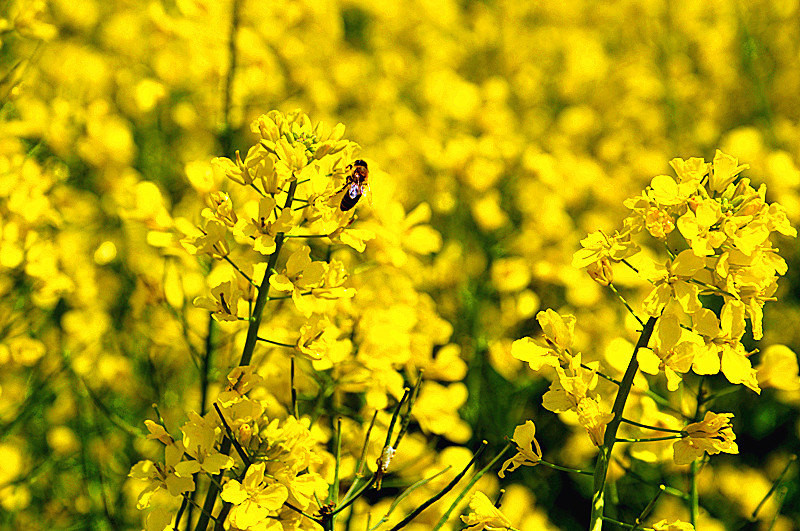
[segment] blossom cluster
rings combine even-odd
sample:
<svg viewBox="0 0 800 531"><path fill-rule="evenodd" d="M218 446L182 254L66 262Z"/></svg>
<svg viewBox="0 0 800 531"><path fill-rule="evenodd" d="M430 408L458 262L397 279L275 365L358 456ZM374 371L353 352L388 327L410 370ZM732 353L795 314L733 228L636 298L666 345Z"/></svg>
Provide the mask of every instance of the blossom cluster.
<svg viewBox="0 0 800 531"><path fill-rule="evenodd" d="M617 297L570 263L585 234L603 241L625 231L623 201L636 194L639 255L624 258L648 277L612 260L629 252L625 238L590 270L596 279L609 278L635 309L667 303L650 345L637 354L643 370L657 378L637 377L626 415L666 429L681 430L701 421L691 395L700 375L720 389L727 378L764 391L757 406L733 394L720 411L735 411L735 425L758 427L738 444L784 432L791 448L798 398L797 355L800 333L796 280L790 273L770 295L770 267L781 275L776 255L757 242L772 214L739 226L750 213L720 191L690 194L680 174L658 177L643 194L643 178L669 173L668 160L690 153L713 157L716 146L751 165L745 176L769 188L758 201L782 204L792 225L800 224L800 130L798 126L797 5L772 0L695 2L454 2L182 1L9 0L0 14L0 394L0 500L6 524L18 528L123 527L139 525L138 496L145 484L126 475L138 460L164 463L166 443L145 441L141 427L156 402L174 438L193 410L205 414L231 367L238 365L267 261L282 229L315 239L287 238L271 272L264 321L251 364L270 384L260 392L270 420L291 418L290 359L296 357L299 412L320 422L308 427L328 452L333 444L331 414L343 412L341 475L354 470L372 412L380 409L375 432L389 424L385 413L423 373L410 431L388 470L387 486L404 486L469 461L468 446L484 437L500 447L522 418L537 418L540 436L564 438L541 448L569 466L583 467L594 457L615 388L628 360L639 324L616 303ZM783 448L771 448L761 467L714 465L714 481L701 477L697 489L721 503L702 523L734 528L733 518L750 516L787 456ZM508 475L502 511L516 529L552 529L544 512L581 488L581 480L552 482L540 466ZM577 323L557 365L532 376L511 353L514 339L537 335L543 307ZM354 156L369 162L371 186L349 223L336 202ZM632 445L624 456L640 467L674 461L673 441ZM547 396L565 426L543 430L534 408L560 370L564 383ZM351 530L392 505L380 493L352 504ZM299 107L329 124L346 123L351 144L336 152L342 128L317 128L290 111ZM393 516L416 505L448 478L449 472L402 498ZM298 185L297 210L281 219L293 170L314 179ZM269 124L248 128L271 108L281 109L285 145ZM639 484L618 486L631 511L648 503ZM675 521L684 509L662 497L654 521ZM799 518L797 498L788 498L776 520L778 529ZM794 271L798 242L778 236L775 245ZM549 513L558 528L578 527L582 516L556 509ZM475 502L475 521L501 526L484 502ZM442 515L433 505L414 524L433 529ZM499 483L486 475L476 486L495 501ZM736 252L723 253L729 244L752 246L759 263ZM153 507L181 502L162 488L152 498ZM754 355L751 337L763 319L762 351ZM369 442L370 467L382 450L382 442ZM659 395L689 418L663 410ZM778 509L767 504L758 516L769 521ZM706 227L717 208L726 218ZM692 195L687 209L674 201Z"/></svg>

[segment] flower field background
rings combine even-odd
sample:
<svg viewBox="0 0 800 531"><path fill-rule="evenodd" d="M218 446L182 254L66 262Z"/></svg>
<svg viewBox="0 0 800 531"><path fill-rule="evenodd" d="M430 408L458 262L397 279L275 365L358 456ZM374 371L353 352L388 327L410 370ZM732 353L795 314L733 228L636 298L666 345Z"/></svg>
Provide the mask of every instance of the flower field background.
<svg viewBox="0 0 800 531"><path fill-rule="evenodd" d="M0 0L0 527L4 529L128 529L201 528L279 530L585 529L602 515L608 528L683 529L797 529L800 521L797 454L800 449L800 255L795 230L800 218L800 2L755 0L567 2L429 1ZM624 417L661 431L612 420L635 344L645 336ZM340 207L357 159L369 165L368 183L352 211ZM403 519L439 492L444 495L405 524ZM473 466L453 489L447 487L479 452ZM597 492L604 493L605 509L591 510Z"/></svg>

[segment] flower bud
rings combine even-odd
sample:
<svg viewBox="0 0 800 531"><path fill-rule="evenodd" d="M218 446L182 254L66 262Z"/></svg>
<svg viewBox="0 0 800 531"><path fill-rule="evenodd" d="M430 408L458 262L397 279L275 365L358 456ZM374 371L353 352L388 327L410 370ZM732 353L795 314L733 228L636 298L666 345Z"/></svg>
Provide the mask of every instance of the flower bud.
<svg viewBox="0 0 800 531"><path fill-rule="evenodd" d="M613 270L610 261L607 257L604 257L593 263L587 267L587 272L592 279L604 286L608 286L613 280Z"/></svg>

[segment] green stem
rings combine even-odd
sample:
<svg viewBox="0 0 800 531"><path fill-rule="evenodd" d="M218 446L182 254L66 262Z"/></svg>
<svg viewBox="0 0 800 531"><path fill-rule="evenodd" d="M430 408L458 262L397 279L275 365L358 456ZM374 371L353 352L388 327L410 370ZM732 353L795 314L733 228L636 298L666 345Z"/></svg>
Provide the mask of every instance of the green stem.
<svg viewBox="0 0 800 531"><path fill-rule="evenodd" d="M655 505L655 504L661 495L666 490L666 486L662 484L663 485L659 485L659 489L656 494L647 505L640 514L635 521L633 529L635 531L643 522L647 516L651 511Z"/></svg>
<svg viewBox="0 0 800 531"><path fill-rule="evenodd" d="M410 513L402 520L388 531L397 531L407 525L418 515L425 509L437 501L453 488L463 477L469 469L482 453L486 447L487 442L483 441L480 446L464 469L458 474L438 493L427 500Z"/></svg>
<svg viewBox="0 0 800 531"><path fill-rule="evenodd" d="M681 413L681 411L670 405L669 401L665 398L649 389L644 390L638 389L632 389L632 390L646 395L651 398L663 407L677 413ZM599 371L593 369L587 365L582 363L581 366L586 369L594 371L599 377L604 379L618 386L622 383L618 380Z"/></svg>
<svg viewBox="0 0 800 531"><path fill-rule="evenodd" d="M633 530L637 528L637 526L623 522L617 520L609 517L602 516L600 521L607 521L616 525L624 528Z"/></svg>
<svg viewBox="0 0 800 531"><path fill-rule="evenodd" d="M295 348L296 345L285 343L275 341L260 337L257 337L257 340L260 341L270 344L289 348Z"/></svg>
<svg viewBox="0 0 800 531"><path fill-rule="evenodd" d="M698 461L696 459L691 462L689 474L690 485L689 500L690 523L696 527L699 513L699 495L697 487L697 475L699 471ZM701 376L697 396L697 403L694 418L694 422L698 422L702 415L702 406L705 401L705 394L703 386L705 378Z"/></svg>
<svg viewBox="0 0 800 531"><path fill-rule="evenodd" d="M284 240L284 233L278 233L275 239L276 247L274 252L270 255L264 278L259 289L253 313L248 329L242 356L239 365L244 366L250 364L257 339L258 330L260 326L264 307L268 299L269 283L269 279L275 269L280 251L281 251ZM297 180L291 182L285 204L285 208L290 207L297 187Z"/></svg>
<svg viewBox="0 0 800 531"><path fill-rule="evenodd" d="M653 442L670 440L674 440L684 438L679 435L672 435L668 436L649 438L616 438L615 442L635 443L648 442Z"/></svg>
<svg viewBox="0 0 800 531"><path fill-rule="evenodd" d="M599 450L594 473L592 502L589 527L590 531L602 531L605 484L612 451L616 438L616 434L622 419L623 411L637 371L639 367L637 357L638 350L648 344L657 320L657 317L650 317L644 326L641 334L636 344L628 366L621 382L612 409L613 417L606 428L603 445Z"/></svg>
<svg viewBox="0 0 800 531"><path fill-rule="evenodd" d="M751 516L751 520L755 520L758 513L766 502L770 497L776 490L783 480L784 477L787 473L790 467L797 459L797 455L793 454L785 466L783 470L775 481L770 489L764 497L759 503L753 512Z"/></svg>
<svg viewBox="0 0 800 531"><path fill-rule="evenodd" d="M699 510L699 495L697 487L698 460L693 460L690 465L690 484L689 501L690 523L694 526L696 526Z"/></svg>
<svg viewBox="0 0 800 531"><path fill-rule="evenodd" d="M651 430L679 434L684 433L680 430L671 429L667 428L661 428L640 423L624 418L622 418L621 421L628 424L642 428Z"/></svg>
<svg viewBox="0 0 800 531"><path fill-rule="evenodd" d="M702 403L705 404L713 401L721 397L737 392L742 389L742 387L733 385L725 388L717 392L713 393L707 395L702 398ZM699 419L695 419L696 423Z"/></svg>
<svg viewBox="0 0 800 531"><path fill-rule="evenodd" d="M438 531L446 522L449 518L451 513L466 495L469 491L486 472L494 466L513 444L509 442L505 446L491 461L473 476L440 519L432 531Z"/></svg>
<svg viewBox="0 0 800 531"><path fill-rule="evenodd" d="M275 238L276 244L275 251L270 255L266 272L258 293L253 313L250 319L245 344L239 366L245 366L250 364L258 336L258 330L260 326L264 308L268 298L267 294L269 290L269 279L276 266L277 260L283 244L284 238L283 233L278 233ZM208 516L213 510L220 489L217 486L221 481L225 471L221 471L211 479L217 480L209 486L203 506L203 511L199 516L194 531L206 531L208 524ZM290 208L297 185L297 180L291 182L286 201L285 206ZM223 438L219 450L221 454L226 455L230 452L232 445L231 439Z"/></svg>
<svg viewBox="0 0 800 531"><path fill-rule="evenodd" d="M556 470L573 473L592 476L595 475L593 471L578 469L571 468L558 465L540 459L537 463Z"/></svg>
<svg viewBox="0 0 800 531"><path fill-rule="evenodd" d="M222 257L226 261L239 273L254 287L258 287L252 279L245 273L226 255Z"/></svg>
<svg viewBox="0 0 800 531"><path fill-rule="evenodd" d="M608 287L611 289L625 307L633 317L637 320L640 325L644 326L644 322L640 319L626 300L619 292L613 284L614 283L609 283Z"/></svg>

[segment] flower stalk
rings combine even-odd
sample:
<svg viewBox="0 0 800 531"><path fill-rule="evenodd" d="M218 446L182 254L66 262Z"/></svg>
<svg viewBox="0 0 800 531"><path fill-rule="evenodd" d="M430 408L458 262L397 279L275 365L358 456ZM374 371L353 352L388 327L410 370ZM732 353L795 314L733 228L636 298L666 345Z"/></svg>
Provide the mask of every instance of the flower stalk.
<svg viewBox="0 0 800 531"><path fill-rule="evenodd" d="M619 387L612 409L613 418L606 427L604 438L604 443L600 449L594 472L593 489L589 530L594 531L601 531L603 523L604 495L607 474L610 462L612 450L616 440L616 434L622 419L624 408L632 387L633 381L639 366L637 358L637 354L639 349L647 346L657 321L657 317L649 317L636 344L628 366Z"/></svg>

